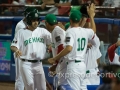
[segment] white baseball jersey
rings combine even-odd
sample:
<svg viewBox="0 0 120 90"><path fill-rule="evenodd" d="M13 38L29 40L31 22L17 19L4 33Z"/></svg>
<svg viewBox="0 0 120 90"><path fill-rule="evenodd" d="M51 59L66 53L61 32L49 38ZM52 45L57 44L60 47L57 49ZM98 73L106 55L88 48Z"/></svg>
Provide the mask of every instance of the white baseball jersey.
<svg viewBox="0 0 120 90"><path fill-rule="evenodd" d="M87 70L96 68L97 66L98 68L97 59L101 57L101 54L99 49L100 43L100 41L96 34L95 35L94 39L93 39L89 41L92 45L92 47L87 49L85 56L85 60L86 68Z"/></svg>
<svg viewBox="0 0 120 90"><path fill-rule="evenodd" d="M109 59L110 64L115 64L120 65L120 59L119 55L115 53L112 63Z"/></svg>
<svg viewBox="0 0 120 90"><path fill-rule="evenodd" d="M61 28L58 26L56 26L52 32L52 51L54 58L57 54L58 48L57 47L62 44L63 44L64 47L65 41L65 31ZM58 73L62 73L61 74L66 72L66 62L67 61L63 60L63 58L61 58L56 68L56 72ZM60 76L58 76L58 85L64 84L65 82L64 83L65 78Z"/></svg>
<svg viewBox="0 0 120 90"><path fill-rule="evenodd" d="M21 29L28 27L27 26L27 25L23 20L23 18L21 21L17 23L15 30L15 34Z"/></svg>
<svg viewBox="0 0 120 90"><path fill-rule="evenodd" d="M91 41L92 37L93 39L94 33L92 29L83 28L79 27L73 27L69 28L66 32L66 46L72 46L72 51L65 56L66 60L68 60L67 69L66 73L67 73L71 76L67 77L67 81L70 86L75 90L87 90L86 84L83 84L84 79L85 77L86 71L86 67L85 62L84 64L85 59L84 57L86 52L88 41L89 38ZM77 61L82 61L80 62L75 62ZM80 76L81 74L82 76L82 77Z"/></svg>
<svg viewBox="0 0 120 90"><path fill-rule="evenodd" d="M64 56L70 60L79 60L84 61L85 60L84 56L85 58L85 55L87 48L88 39L92 39L94 35L94 33L92 29L83 28L79 27L72 27L74 28L70 28L70 29L66 31L66 45L69 45L73 47L71 52L67 55L66 56Z"/></svg>
<svg viewBox="0 0 120 90"><path fill-rule="evenodd" d="M54 58L57 54L57 47L61 44L63 44L64 46L65 40L65 31L61 28L58 26L56 26L52 32L52 50L53 56Z"/></svg>
<svg viewBox="0 0 120 90"><path fill-rule="evenodd" d="M31 31L27 29L24 30L24 29L19 30L12 42L11 46L15 46L16 47L22 51L22 56L20 58L24 59L33 60L40 60L45 58L46 48L46 44L50 44L51 42L51 35L46 29L37 27L34 31Z"/></svg>

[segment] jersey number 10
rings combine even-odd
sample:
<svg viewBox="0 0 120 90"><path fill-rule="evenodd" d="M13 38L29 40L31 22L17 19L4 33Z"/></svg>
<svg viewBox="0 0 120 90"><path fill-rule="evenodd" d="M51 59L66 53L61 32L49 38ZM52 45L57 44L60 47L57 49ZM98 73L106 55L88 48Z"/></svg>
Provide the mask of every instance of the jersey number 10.
<svg viewBox="0 0 120 90"><path fill-rule="evenodd" d="M86 39L84 38L80 38L82 39L78 38L77 40L78 42L78 46L77 51L83 51L85 47L85 45Z"/></svg>

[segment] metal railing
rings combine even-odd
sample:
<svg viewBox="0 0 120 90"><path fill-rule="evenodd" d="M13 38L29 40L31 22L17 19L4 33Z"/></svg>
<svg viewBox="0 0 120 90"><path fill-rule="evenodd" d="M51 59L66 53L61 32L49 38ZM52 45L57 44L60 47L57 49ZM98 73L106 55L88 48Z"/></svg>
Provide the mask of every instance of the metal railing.
<svg viewBox="0 0 120 90"><path fill-rule="evenodd" d="M101 18L106 17L105 15L105 11L109 10L113 10L114 16L111 17L120 17L120 16L117 16L117 12L120 11L120 7L115 7L101 6L96 6L96 12L98 13L99 12L103 14L105 16L100 16L103 17ZM3 8L8 7L32 7L41 8L41 5L19 5L5 4L0 4L0 7L3 11ZM52 8L56 6L53 5L46 5L46 8ZM60 6L63 7L70 7L70 8L74 6ZM80 7L82 5L81 3Z"/></svg>

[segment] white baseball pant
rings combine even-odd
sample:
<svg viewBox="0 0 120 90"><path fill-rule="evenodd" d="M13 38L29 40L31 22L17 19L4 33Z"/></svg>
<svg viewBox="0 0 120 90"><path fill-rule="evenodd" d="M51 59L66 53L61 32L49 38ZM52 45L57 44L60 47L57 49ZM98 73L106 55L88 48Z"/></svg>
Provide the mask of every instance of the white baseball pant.
<svg viewBox="0 0 120 90"><path fill-rule="evenodd" d="M68 61L67 69L65 77L66 78L68 83L73 89L74 90L87 90L87 87L85 83L83 83L84 77L85 79L86 70L86 66L84 62L78 62L72 61Z"/></svg>
<svg viewBox="0 0 120 90"><path fill-rule="evenodd" d="M25 87L26 90L46 90L46 83L45 76L42 64L42 62L39 62L33 63L25 61L21 61L20 65L21 69L20 67L21 73Z"/></svg>

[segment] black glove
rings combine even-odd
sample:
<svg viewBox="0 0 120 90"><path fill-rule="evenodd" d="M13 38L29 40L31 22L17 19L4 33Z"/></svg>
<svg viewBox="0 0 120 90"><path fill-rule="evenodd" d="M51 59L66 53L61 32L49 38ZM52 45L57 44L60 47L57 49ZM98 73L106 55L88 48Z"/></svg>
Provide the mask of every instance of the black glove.
<svg viewBox="0 0 120 90"><path fill-rule="evenodd" d="M80 13L81 12L83 17L89 18L89 16L87 12L87 6L89 6L89 4L83 4L80 9Z"/></svg>

